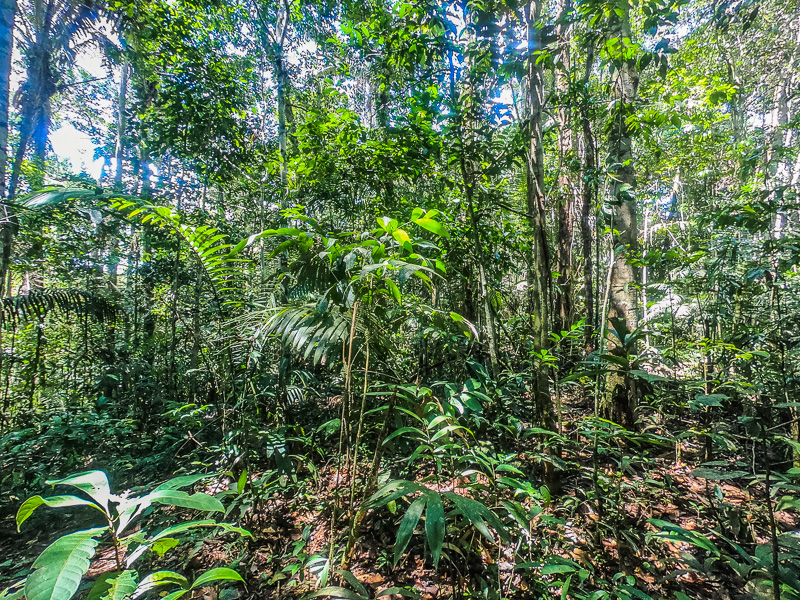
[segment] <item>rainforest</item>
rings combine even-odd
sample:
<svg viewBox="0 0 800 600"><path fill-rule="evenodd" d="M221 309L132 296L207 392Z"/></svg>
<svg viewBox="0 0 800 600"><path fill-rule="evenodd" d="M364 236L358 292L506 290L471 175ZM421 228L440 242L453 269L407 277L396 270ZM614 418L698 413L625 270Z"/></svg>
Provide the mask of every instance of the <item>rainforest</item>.
<svg viewBox="0 0 800 600"><path fill-rule="evenodd" d="M0 0L0 600L529 600L800 600L800 0Z"/></svg>

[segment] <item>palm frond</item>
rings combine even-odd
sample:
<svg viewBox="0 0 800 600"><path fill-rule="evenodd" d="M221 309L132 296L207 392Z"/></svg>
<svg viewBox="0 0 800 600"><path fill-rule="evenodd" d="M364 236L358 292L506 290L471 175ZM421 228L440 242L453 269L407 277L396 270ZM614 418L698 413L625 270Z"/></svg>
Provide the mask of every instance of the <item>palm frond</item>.
<svg viewBox="0 0 800 600"><path fill-rule="evenodd" d="M238 293L243 288L242 265L252 261L237 257L248 240L244 240L235 246L227 242L228 237L217 228L204 225L196 226L182 223L179 215L173 212L169 207L139 204L131 200L116 198L111 201L111 208L123 213L130 220L137 220L143 224L149 224L166 230L179 237L193 252L202 266L220 304L230 305L240 303Z"/></svg>
<svg viewBox="0 0 800 600"><path fill-rule="evenodd" d="M306 305L285 307L270 317L257 333L257 337L262 338L276 336L306 360L311 360L314 365L325 363L333 350L340 350L349 332L350 317L348 313L338 310L332 310L321 313L315 304L304 304Z"/></svg>
<svg viewBox="0 0 800 600"><path fill-rule="evenodd" d="M92 317L101 322L115 322L118 308L108 299L88 291L72 290L58 290L53 292L41 291L33 291L28 294L0 299L0 325L11 324L15 326L19 321L41 320L51 313L67 314Z"/></svg>

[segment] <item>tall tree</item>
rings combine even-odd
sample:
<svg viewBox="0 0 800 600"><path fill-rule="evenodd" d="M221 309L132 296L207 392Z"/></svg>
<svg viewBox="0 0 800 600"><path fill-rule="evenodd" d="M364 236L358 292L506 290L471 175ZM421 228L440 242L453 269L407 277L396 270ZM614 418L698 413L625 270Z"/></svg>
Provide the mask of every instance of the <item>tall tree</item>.
<svg viewBox="0 0 800 600"><path fill-rule="evenodd" d="M532 321L532 339L535 352L539 354L547 350L552 323L551 294L551 264L546 225L544 152L543 143L544 69L539 55L543 48L542 23L542 0L533 0L525 6L525 21L527 40L527 69L526 80L527 102L527 132L526 171L527 191L526 206L528 223L531 235L531 247L528 271L528 313ZM536 376L534 400L535 422L548 428L555 428L555 422L549 388L549 375L546 368L540 368Z"/></svg>
<svg viewBox="0 0 800 600"><path fill-rule="evenodd" d="M6 195L6 182L9 118L10 81L13 37L16 4L16 0L1 0L0 5L0 202L3 202L0 226L0 290L4 290L5 277L9 267L13 230L12 216L8 207L4 202Z"/></svg>
<svg viewBox="0 0 800 600"><path fill-rule="evenodd" d="M99 16L100 5L92 1L82 2L75 0L32 0L19 11L22 44L20 50L26 66L26 77L18 93L21 118L18 144L15 154L8 194L13 196L18 190L22 164L28 149L32 144L34 161L39 171L43 171L52 120L51 98L58 92L62 78L74 65L76 46L93 39L92 35L86 35Z"/></svg>
<svg viewBox="0 0 800 600"><path fill-rule="evenodd" d="M558 0L556 8L558 24L558 45L556 57L555 80L555 92L558 98L558 107L557 112L559 163L556 198L558 203L557 213L558 217L556 259L556 268L557 272L555 302L555 330L559 331L569 329L573 316L573 263L572 259L573 223L573 209L578 191L571 174L575 147L571 118L571 108L568 102L570 88L571 56L570 50L571 38L571 16L572 4L571 0Z"/></svg>
<svg viewBox="0 0 800 600"><path fill-rule="evenodd" d="M631 122L634 115L639 83L636 52L629 52L633 44L631 40L630 5L629 0L622 0L610 11L607 46L611 61L614 101L612 121L609 130L607 167L610 177L609 195L611 204L612 258L610 281L608 317L624 324L628 331L638 328L638 294L639 276L633 262L638 250L638 225L634 189L636 184L633 151L633 132ZM635 382L615 370L610 374L607 384L608 400L613 419L630 427L635 422L635 409L638 401ZM609 335L609 348L612 352L621 351L620 337ZM620 329L610 321L609 329Z"/></svg>

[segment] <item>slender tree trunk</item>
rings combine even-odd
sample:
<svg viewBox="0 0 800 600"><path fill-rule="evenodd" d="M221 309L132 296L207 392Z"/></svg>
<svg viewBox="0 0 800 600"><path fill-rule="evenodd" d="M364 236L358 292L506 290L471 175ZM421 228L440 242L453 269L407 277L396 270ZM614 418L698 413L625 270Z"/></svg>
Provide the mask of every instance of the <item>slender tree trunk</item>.
<svg viewBox="0 0 800 600"><path fill-rule="evenodd" d="M117 191L123 191L123 179L124 142L127 123L126 116L128 83L129 77L129 66L123 63L121 71L121 78L118 99L117 132L116 146L115 150L116 170L114 180L114 189Z"/></svg>
<svg viewBox="0 0 800 600"><path fill-rule="evenodd" d="M550 259L546 233L546 212L545 208L542 115L544 92L543 66L535 60L533 52L541 47L541 33L540 22L542 6L540 0L536 0L525 7L529 53L527 80L529 139L527 162L527 215L532 237L530 263L528 274L528 300L533 329L532 339L535 351L541 353L549 348L549 335L552 324L550 299L551 289L551 278ZM545 368L540 368L536 376L534 400L534 421L539 425L549 429L555 429L555 420L549 388L549 375Z"/></svg>
<svg viewBox="0 0 800 600"><path fill-rule="evenodd" d="M628 330L632 331L638 327L638 296L639 274L629 259L635 256L638 250L638 225L634 192L635 178L632 147L632 133L627 119L635 112L634 103L637 97L639 80L635 58L626 59L621 56L623 49L619 40L631 39L631 32L628 0L623 0L620 5L622 14L611 12L609 38L618 40L616 48L614 79L615 104L612 123L609 133L609 171L611 175L610 198L613 206L612 241L613 247L617 249L611 270L609 319L615 318L624 321ZM607 404L613 420L629 427L634 424L636 407L638 402L635 382L618 371L612 371L607 380ZM609 351L619 353L623 351L616 337L609 335Z"/></svg>
<svg viewBox="0 0 800 600"><path fill-rule="evenodd" d="M596 146L588 110L588 93L580 102L580 115L583 153L583 179L581 189L581 226L585 311L586 330L585 343L585 350L588 355L594 348L594 332L598 325L595 321L595 291L593 283L594 268L593 253L593 233L594 229L590 218L594 208L596 191ZM593 52L587 53L587 65L593 63ZM587 66L587 74L591 70L591 66ZM585 80L588 85L588 76Z"/></svg>
<svg viewBox="0 0 800 600"><path fill-rule="evenodd" d="M203 279L201 268L197 268L192 317L192 324L193 340L192 349L190 357L190 373L191 371L190 383L189 402L197 403L199 378L198 373L201 345L201 317L200 313L201 301L201 294Z"/></svg>
<svg viewBox="0 0 800 600"><path fill-rule="evenodd" d="M475 182L475 167L472 156L466 153L475 146L476 136L475 128L478 122L480 112L477 98L469 70L469 64L465 70L467 74L463 90L459 96L456 88L453 58L451 52L449 61L450 93L454 106L459 106L461 112L459 119L462 125L459 154L459 164L462 177L470 227L470 232L478 278L478 290L487 334L486 339L488 347L492 376L497 378L501 371L493 306L489 292L485 267L486 261L480 236L480 218L476 211Z"/></svg>
<svg viewBox="0 0 800 600"><path fill-rule="evenodd" d="M280 176L283 193L286 194L288 186L288 164L287 141L287 128L286 109L287 97L288 75L285 64L285 59L283 55L283 49L281 48L276 57L275 62L277 81L278 117L278 139L280 155Z"/></svg>
<svg viewBox="0 0 800 600"><path fill-rule="evenodd" d="M558 133L558 144L560 159L560 166L558 178L558 237L556 262L558 274L556 282L557 286L555 301L556 330L569 329L572 324L573 314L573 263L572 259L573 219L572 215L577 193L571 174L571 164L574 154L574 141L569 108L564 100L569 91L570 55L570 45L571 29L566 16L571 7L571 0L559 0L557 10L559 17L563 22L559 32L559 52L561 59L561 65L556 67L555 74L556 93L562 98L557 111Z"/></svg>
<svg viewBox="0 0 800 600"><path fill-rule="evenodd" d="M22 108L21 120L19 131L19 141L15 152L8 189L8 197L12 198L17 194L22 170L22 164L31 138L34 116L34 107L26 103Z"/></svg>
<svg viewBox="0 0 800 600"><path fill-rule="evenodd" d="M150 177L151 176L150 169L150 158L149 153L146 148L142 147L140 150L139 163L140 175L142 180L141 185L141 190L140 194L142 198L148 200L152 199L152 183Z"/></svg>

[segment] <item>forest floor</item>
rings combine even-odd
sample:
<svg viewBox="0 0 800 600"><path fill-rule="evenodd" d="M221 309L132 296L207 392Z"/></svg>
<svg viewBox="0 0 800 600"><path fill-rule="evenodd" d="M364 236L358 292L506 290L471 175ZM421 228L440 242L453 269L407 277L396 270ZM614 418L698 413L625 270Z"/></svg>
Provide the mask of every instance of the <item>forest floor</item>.
<svg viewBox="0 0 800 600"><path fill-rule="evenodd" d="M492 546L472 530L471 553L449 562L444 557L437 572L432 568L422 534L413 535L408 551L394 567L392 549L402 511L392 515L385 507L370 512L361 527L350 570L368 597L375 598L387 588L412 588L424 599L461 597L468 582L477 576L496 589L498 597L521 598L535 597L525 570L537 561L530 548L537 548L581 566L582 590L592 589L594 581L617 581L622 577L635 578L635 586L653 598L681 598L680 593L695 599L730 600L752 596L745 581L729 570L715 568L712 557L696 560L696 549L681 541L652 539L656 529L648 519L668 521L690 531L702 531L715 542L715 531L751 548L768 541L763 485L732 480L715 482L694 477L689 463L696 463L697 448L684 440L679 462L672 451L639 463L631 461L616 482L621 500L600 505L586 500L586 472L593 468L589 451L573 457L575 467L562 477L562 488L529 527L532 543L520 551L516 545ZM198 573L210 567L231 566L247 578L247 586L222 590L205 589L201 595L206 600L232 600L236 598L296 598L313 592L318 586L319 565L327 558L331 531L331 506L350 496L349 475L329 467L292 494L274 496L247 510L239 523L253 534L253 540L229 534L183 544L160 559L151 553L150 564L139 563L140 573L163 568ZM16 532L13 515L22 499L9 498L0 507L0 590L27 574L33 558L60 534L96 523L75 521L76 514L46 512L36 515L35 526L26 525L22 534ZM91 565L90 579L115 568L113 549L101 547ZM342 508L336 518L337 548L343 549L351 516ZM798 530L798 518L790 512L775 512L778 530ZM225 478L206 491L212 494L237 485ZM552 597L560 597L561 582L553 580ZM459 480L449 483L449 490L459 493ZM614 472L608 464L602 468L610 478ZM336 575L332 575L328 585L336 584Z"/></svg>

